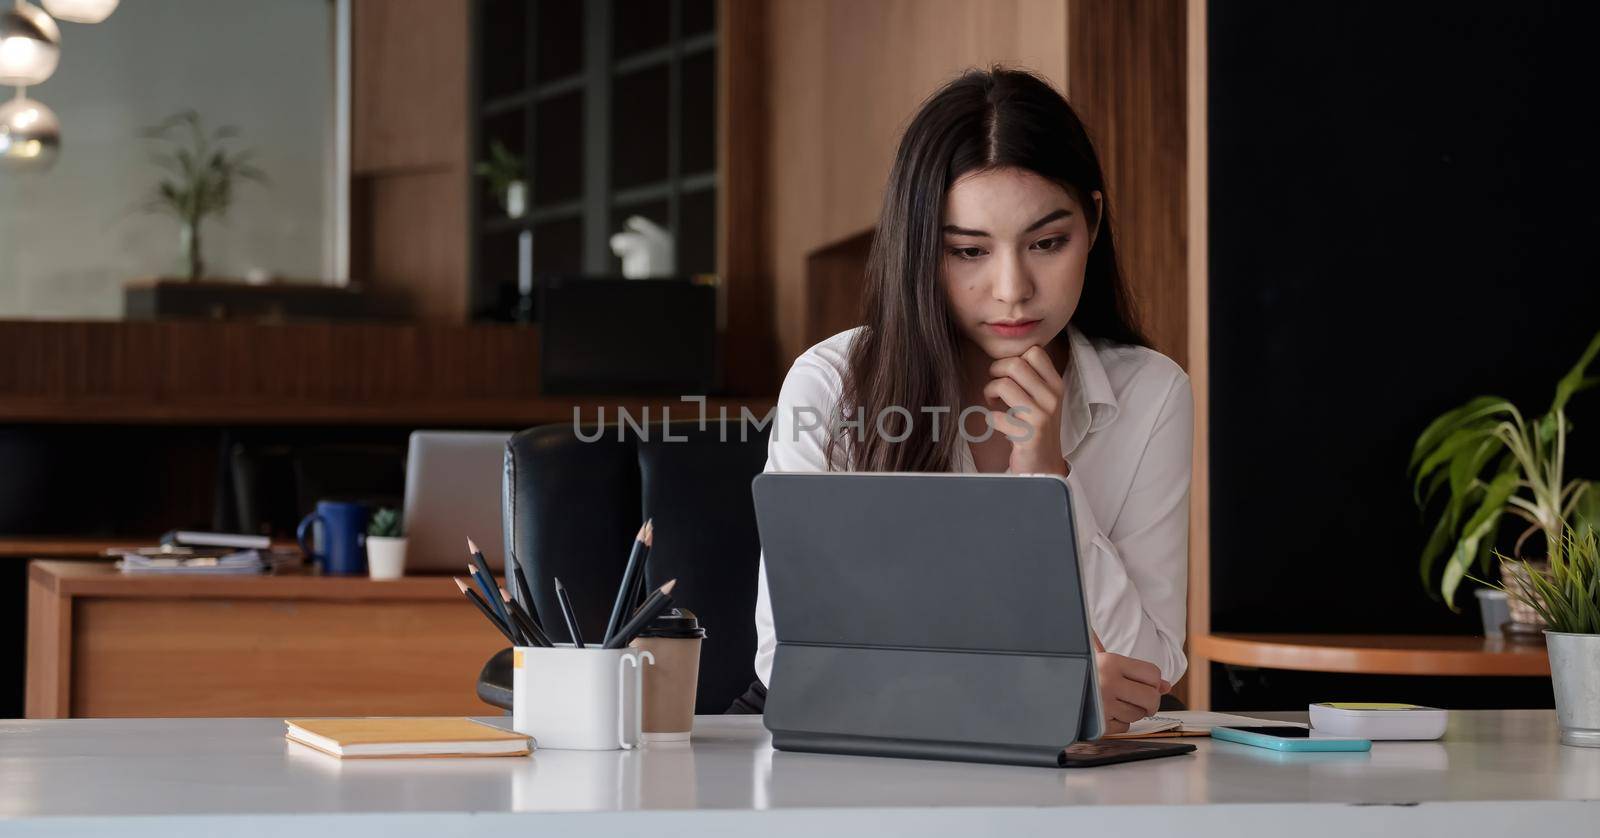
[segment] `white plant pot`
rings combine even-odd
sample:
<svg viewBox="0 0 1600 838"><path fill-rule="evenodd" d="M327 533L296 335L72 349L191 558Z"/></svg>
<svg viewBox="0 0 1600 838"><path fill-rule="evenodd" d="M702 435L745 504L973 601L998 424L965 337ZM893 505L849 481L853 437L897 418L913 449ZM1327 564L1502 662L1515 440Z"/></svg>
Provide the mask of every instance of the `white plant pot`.
<svg viewBox="0 0 1600 838"><path fill-rule="evenodd" d="M506 213L509 218L516 219L522 218L526 211L527 191L526 182L518 180L510 183L506 189L505 200Z"/></svg>
<svg viewBox="0 0 1600 838"><path fill-rule="evenodd" d="M406 538L400 537L366 536L366 543L368 570L370 578L376 580L398 579L404 575L406 543Z"/></svg>
<svg viewBox="0 0 1600 838"><path fill-rule="evenodd" d="M1600 747L1600 634L1573 634L1546 630L1545 634L1553 682L1561 744L1584 747Z"/></svg>

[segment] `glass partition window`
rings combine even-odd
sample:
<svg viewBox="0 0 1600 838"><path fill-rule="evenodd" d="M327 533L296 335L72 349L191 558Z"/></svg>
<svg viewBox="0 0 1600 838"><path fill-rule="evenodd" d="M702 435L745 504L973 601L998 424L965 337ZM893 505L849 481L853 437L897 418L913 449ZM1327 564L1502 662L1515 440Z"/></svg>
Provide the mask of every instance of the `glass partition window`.
<svg viewBox="0 0 1600 838"><path fill-rule="evenodd" d="M121 3L107 19L93 24L63 23L60 57L54 73L25 93L55 113L60 125L60 149L49 167L0 170L0 318L110 319L124 316L125 289L149 284L153 278L186 278L190 273L189 240L200 240L201 278L214 281L332 285L343 278L339 258L341 226L334 183L341 156L336 137L335 4L322 0L162 0ZM235 175L226 211L205 214L192 236L162 194L193 194L198 177L179 171L173 155L196 147L185 113L193 114L213 153L219 148L261 176ZM162 139L147 136L153 127L168 125ZM0 86L0 101L9 101L17 91Z"/></svg>
<svg viewBox="0 0 1600 838"><path fill-rule="evenodd" d="M665 273L679 275L715 272L717 37L715 0L477 0L474 10L475 113L473 146L479 165L473 180L473 301L478 318L502 318L527 315L539 276L554 274L621 275L621 260L611 251L610 237L639 215L667 230L674 240L674 260Z"/></svg>

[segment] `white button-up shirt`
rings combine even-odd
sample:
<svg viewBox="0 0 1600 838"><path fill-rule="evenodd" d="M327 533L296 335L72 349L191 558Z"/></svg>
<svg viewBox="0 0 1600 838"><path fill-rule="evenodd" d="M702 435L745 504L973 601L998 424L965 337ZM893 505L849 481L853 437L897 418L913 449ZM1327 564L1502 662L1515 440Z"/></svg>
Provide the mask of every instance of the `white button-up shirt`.
<svg viewBox="0 0 1600 838"><path fill-rule="evenodd" d="M1184 649L1187 577L1188 498L1193 440L1193 403L1188 377L1176 363L1149 348L1093 342L1069 325L1070 360L1065 371L1060 447L1067 461L1081 568L1091 624L1108 651L1154 663L1167 681L1175 683L1187 668ZM838 409L849 346L859 329L848 330L815 345L796 360L782 385L769 444L767 472L825 471L829 430ZM776 643L763 556L758 585L756 673L763 683L769 683ZM975 471L969 446L958 435L958 471ZM844 470L841 453L835 452L835 470Z"/></svg>

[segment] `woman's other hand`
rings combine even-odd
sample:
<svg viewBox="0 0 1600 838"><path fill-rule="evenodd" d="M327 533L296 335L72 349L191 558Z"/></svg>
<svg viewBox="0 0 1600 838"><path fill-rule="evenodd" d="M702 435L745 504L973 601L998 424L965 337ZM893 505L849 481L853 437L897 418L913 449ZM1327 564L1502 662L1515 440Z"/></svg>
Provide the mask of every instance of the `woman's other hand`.
<svg viewBox="0 0 1600 838"><path fill-rule="evenodd" d="M1096 654L1096 661L1106 733L1124 733L1132 723L1153 714L1158 710L1161 696L1170 691L1171 685L1162 680L1160 670L1154 664L1106 651L1096 634L1093 638Z"/></svg>

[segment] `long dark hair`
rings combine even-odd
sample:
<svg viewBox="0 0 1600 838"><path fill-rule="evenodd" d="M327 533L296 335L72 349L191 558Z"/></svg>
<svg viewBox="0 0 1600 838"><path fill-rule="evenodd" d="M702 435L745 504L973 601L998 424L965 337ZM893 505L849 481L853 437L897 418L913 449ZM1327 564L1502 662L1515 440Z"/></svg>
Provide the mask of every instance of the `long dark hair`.
<svg viewBox="0 0 1600 838"><path fill-rule="evenodd" d="M961 398L960 335L940 281L942 213L947 190L967 172L1015 166L1060 184L1084 208L1090 229L1099 229L1087 257L1083 294L1070 322L1087 336L1126 344L1149 345L1138 327L1119 267L1102 169L1084 126L1067 101L1044 80L1026 71L997 67L968 71L933 94L922 105L902 136L885 192L884 202L867 264L862 331L850 349L842 403L860 424L850 427L849 467L861 471L949 471L955 462ZM830 441L829 462L844 439L836 432ZM1090 192L1103 192L1098 219ZM949 406L948 414L930 415L921 409ZM933 419L941 420L937 439L932 432ZM877 419L887 416L880 434Z"/></svg>

